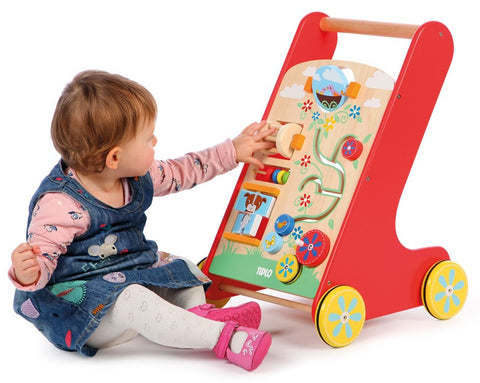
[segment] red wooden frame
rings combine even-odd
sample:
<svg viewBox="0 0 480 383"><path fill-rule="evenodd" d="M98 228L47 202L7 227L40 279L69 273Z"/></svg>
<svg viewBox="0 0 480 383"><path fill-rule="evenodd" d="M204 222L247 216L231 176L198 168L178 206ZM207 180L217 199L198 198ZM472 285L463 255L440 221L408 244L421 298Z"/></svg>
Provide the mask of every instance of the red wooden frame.
<svg viewBox="0 0 480 383"><path fill-rule="evenodd" d="M404 247L397 237L395 225L396 213L402 192L453 56L453 42L450 32L442 23L428 22L418 27L413 37L369 155L335 244L312 306L312 317L314 321L316 308L325 292L333 286L348 285L358 290L366 304L367 319L415 307L421 305L421 288L424 277L431 266L440 261L450 259L444 248L436 247L411 250ZM328 16L322 13L313 13L306 16L299 25L263 117L267 117L285 73L293 66L306 61L332 58L337 44L337 33L321 31L320 20ZM256 290L263 288L212 274L208 271L219 241L248 167L245 165L239 178L203 269L213 281L212 287L207 291L207 299L218 300L233 295L219 289L221 283Z"/></svg>

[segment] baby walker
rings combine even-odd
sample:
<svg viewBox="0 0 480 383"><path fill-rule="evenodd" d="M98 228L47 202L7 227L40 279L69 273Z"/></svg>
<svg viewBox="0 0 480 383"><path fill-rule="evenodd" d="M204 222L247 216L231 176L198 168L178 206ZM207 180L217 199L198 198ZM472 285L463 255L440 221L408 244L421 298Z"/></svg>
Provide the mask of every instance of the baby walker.
<svg viewBox="0 0 480 383"><path fill-rule="evenodd" d="M236 185L208 257L200 265L213 282L206 295L209 301L221 307L233 295L243 295L310 312L319 335L329 346L340 347L350 344L360 333L365 320L423 305L437 319L451 318L461 310L467 297L467 278L463 269L451 261L447 252L441 247L408 250L398 240L395 229L396 210L406 181L452 58L453 44L449 30L439 22L429 22L419 26L332 18L322 13L311 13L301 21L263 117L276 133L268 138L276 143L276 149L258 155L266 167L261 170L245 164ZM377 68L354 62L332 60L339 32L412 39L399 75L396 80ZM264 289L278 290L293 299L288 299L258 291ZM302 297L301 303L294 297Z"/></svg>

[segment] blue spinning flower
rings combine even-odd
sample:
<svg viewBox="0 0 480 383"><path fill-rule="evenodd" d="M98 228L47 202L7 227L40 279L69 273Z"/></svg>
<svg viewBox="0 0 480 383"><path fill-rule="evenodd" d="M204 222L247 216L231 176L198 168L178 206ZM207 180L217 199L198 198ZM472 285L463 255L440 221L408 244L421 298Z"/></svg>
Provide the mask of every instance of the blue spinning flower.
<svg viewBox="0 0 480 383"><path fill-rule="evenodd" d="M453 285L455 278L455 270L451 269L449 272L449 278L448 283L443 275L439 275L438 281L445 290L437 293L434 298L436 302L437 302L445 298L445 301L443 309L446 314L450 311L450 305L452 301L455 306L459 306L461 302L460 298L454 292L461 289L465 286L465 282L462 280L458 281L455 285Z"/></svg>
<svg viewBox="0 0 480 383"><path fill-rule="evenodd" d="M315 258L319 253L319 249L323 244L323 243L320 239L318 233L314 232L312 237L306 235L303 239L303 245L299 247L299 253L303 254L303 259L304 261L311 257Z"/></svg>
<svg viewBox="0 0 480 383"><path fill-rule="evenodd" d="M339 335L344 326L347 338L351 338L353 334L352 328L349 323L350 320L357 322L362 320L362 313L352 313L356 306L358 302L357 298L353 298L350 303L347 310L346 308L345 298L341 295L338 299L338 305L341 311L341 314L335 313L330 313L327 319L331 322L340 321L333 330L333 336L335 337Z"/></svg>
<svg viewBox="0 0 480 383"><path fill-rule="evenodd" d="M279 275L283 274L283 278L285 278L290 274L293 272L292 266L294 265L294 261L289 259L289 257L288 257L284 260L286 261L281 261L280 264L281 268L278 273Z"/></svg>

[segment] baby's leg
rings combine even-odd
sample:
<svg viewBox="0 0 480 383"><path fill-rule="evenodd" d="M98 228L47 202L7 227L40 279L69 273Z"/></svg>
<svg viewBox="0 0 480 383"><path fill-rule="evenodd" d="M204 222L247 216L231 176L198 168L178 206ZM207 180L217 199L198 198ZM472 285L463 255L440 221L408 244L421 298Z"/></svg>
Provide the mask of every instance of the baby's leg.
<svg viewBox="0 0 480 383"><path fill-rule="evenodd" d="M95 348L105 348L129 340L138 333L150 340L161 345L178 348L201 349L211 349L221 359L225 358L238 365L248 370L253 370L260 364L268 351L271 341L271 335L260 330L239 326L237 322L229 321L225 323L204 318L180 307L173 305L146 287L134 283L123 290L115 303L106 315L88 341L88 345Z"/></svg>
<svg viewBox="0 0 480 383"><path fill-rule="evenodd" d="M139 333L148 339L161 345L179 348L213 349L224 327L224 323L208 320L185 310L168 302L146 287L139 285L130 285L120 294L116 302L101 322L97 329L88 341L88 345L97 348L105 348L131 339ZM197 295L195 289L193 295Z"/></svg>
<svg viewBox="0 0 480 383"><path fill-rule="evenodd" d="M203 286L196 286L187 288L175 289L167 288L163 288L155 286L148 286L148 288L168 302L172 303L174 305L182 308L187 310L192 308L206 303L205 291Z"/></svg>

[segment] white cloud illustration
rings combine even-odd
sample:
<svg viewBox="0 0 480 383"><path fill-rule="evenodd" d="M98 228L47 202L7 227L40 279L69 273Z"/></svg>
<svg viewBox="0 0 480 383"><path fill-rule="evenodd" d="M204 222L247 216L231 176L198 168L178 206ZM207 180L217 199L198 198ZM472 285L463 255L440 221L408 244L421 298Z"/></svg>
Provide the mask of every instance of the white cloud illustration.
<svg viewBox="0 0 480 383"><path fill-rule="evenodd" d="M280 96L286 98L301 99L305 97L304 85L294 84L290 87L286 86L284 90L280 92Z"/></svg>
<svg viewBox="0 0 480 383"><path fill-rule="evenodd" d="M337 83L341 83L340 84L344 82L339 72L333 69L327 69L322 73L322 77L327 80Z"/></svg>
<svg viewBox="0 0 480 383"><path fill-rule="evenodd" d="M369 88L388 90L392 90L394 86L394 81L392 77L385 73L380 71L375 71L372 77L368 78L366 82L366 86Z"/></svg>
<svg viewBox="0 0 480 383"><path fill-rule="evenodd" d="M373 97L373 98L366 100L363 106L373 108L378 108L381 106L380 99Z"/></svg>
<svg viewBox="0 0 480 383"><path fill-rule="evenodd" d="M303 75L307 77L314 77L316 70L317 69L313 66L309 66L303 71Z"/></svg>

